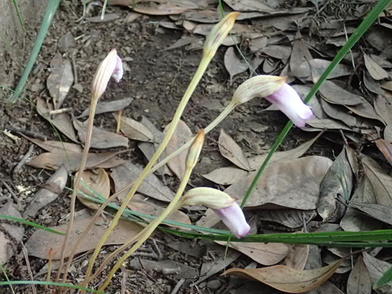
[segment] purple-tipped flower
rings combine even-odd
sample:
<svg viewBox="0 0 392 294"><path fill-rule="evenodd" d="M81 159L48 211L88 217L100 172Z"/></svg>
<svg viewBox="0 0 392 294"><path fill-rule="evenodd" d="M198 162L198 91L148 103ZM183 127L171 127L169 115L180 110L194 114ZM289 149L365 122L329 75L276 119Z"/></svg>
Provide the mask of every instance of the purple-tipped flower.
<svg viewBox="0 0 392 294"><path fill-rule="evenodd" d="M230 206L223 208L218 209L214 209L214 210L222 220L223 222L230 230L236 237L241 238L249 234L251 228L250 227L246 220L242 210L239 205L234 201Z"/></svg>
<svg viewBox="0 0 392 294"><path fill-rule="evenodd" d="M123 69L122 62L120 58L117 54L116 49L112 49L106 57L101 63L98 68L92 83L92 99L98 100L102 95L105 91L111 77L113 77L117 83L120 81L123 75Z"/></svg>
<svg viewBox="0 0 392 294"><path fill-rule="evenodd" d="M294 88L289 85L285 83L275 92L271 95L265 97L268 101L277 106L279 110L283 112L297 127L304 127L307 121L313 119L314 115L311 110L310 107L304 104L302 100L294 89Z"/></svg>

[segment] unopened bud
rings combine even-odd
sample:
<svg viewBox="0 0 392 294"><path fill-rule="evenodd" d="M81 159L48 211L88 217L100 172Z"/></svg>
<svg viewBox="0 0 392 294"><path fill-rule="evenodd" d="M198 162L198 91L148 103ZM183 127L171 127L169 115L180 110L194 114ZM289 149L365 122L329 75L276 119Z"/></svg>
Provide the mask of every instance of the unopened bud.
<svg viewBox="0 0 392 294"><path fill-rule="evenodd" d="M228 207L232 205L235 201L231 196L224 192L219 190L207 187L200 187L198 188L194 188L188 191L182 198L182 205L191 205L189 206L202 205L214 209L219 209Z"/></svg>
<svg viewBox="0 0 392 294"><path fill-rule="evenodd" d="M203 146L205 135L205 133L203 129L201 131L200 129L194 140L188 152L186 160L186 167L189 169L193 169L197 163Z"/></svg>
<svg viewBox="0 0 392 294"><path fill-rule="evenodd" d="M102 96L105 91L111 77L113 77L117 83L121 80L123 73L122 61L118 55L116 49L112 49L106 57L100 64L94 77L92 84L92 99L98 100Z"/></svg>
<svg viewBox="0 0 392 294"><path fill-rule="evenodd" d="M206 39L204 46L204 54L208 55L213 56L218 48L222 43L224 39L225 39L232 28L234 24L236 19L240 14L239 12L232 12L228 14L221 20L221 21L214 26L209 34Z"/></svg>
<svg viewBox="0 0 392 294"><path fill-rule="evenodd" d="M246 102L256 97L266 97L271 95L274 93L284 85L286 81L286 77L277 76L269 75L258 75L247 80L240 85L234 93L232 99L232 103L238 105Z"/></svg>

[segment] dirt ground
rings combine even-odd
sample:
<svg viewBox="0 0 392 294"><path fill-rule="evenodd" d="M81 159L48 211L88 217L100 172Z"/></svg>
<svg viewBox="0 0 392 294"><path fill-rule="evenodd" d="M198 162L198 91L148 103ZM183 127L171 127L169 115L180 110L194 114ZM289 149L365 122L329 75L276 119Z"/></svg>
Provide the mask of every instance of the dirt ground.
<svg viewBox="0 0 392 294"><path fill-rule="evenodd" d="M66 1L61 4L29 82L23 100L13 105L2 100L0 108L0 130L13 129L32 137L60 140L61 135L37 114L36 107L36 98L50 99L45 83L50 71L50 62L56 53L61 51L59 40L69 32L76 40L75 46L63 54L72 60L75 81L62 107L72 107L72 114L77 116L88 107L91 81L98 64L112 48L116 48L125 65L124 77L119 84L111 82L102 100L107 101L130 97L133 101L124 111L123 115L139 120L145 115L160 131L168 124L174 111L195 71L201 56L201 50L167 49L182 37L183 31L162 28L158 22L166 17L140 15L136 20L130 19L128 8L110 7L108 12L115 13L120 17L112 21L96 23L78 19L83 13L83 8L79 1ZM135 270L135 262L130 261L115 278L107 293L277 293L281 293L261 284L237 278L220 276L220 272L197 284L192 284L201 277L195 275L191 278L168 271L141 267ZM2 133L0 145L0 205L5 203L11 197L20 211L24 210L35 194L51 175L49 171L24 165L15 171L16 167L32 147L30 142L22 138L15 141ZM220 125L243 149L246 155L251 156L265 153L272 144L276 136L286 122L285 116L277 112L264 111L268 103L260 99L255 99L245 106L241 106ZM221 109L226 105L237 86L250 76L247 72L237 75L232 86L223 63L224 48L221 48L208 69L185 111L183 119L194 133L218 115ZM200 269L203 265L226 251L210 242L180 239L158 232L132 260L169 260L185 264L189 268ZM191 186L215 185L200 176L228 163L219 153L217 142L221 128L217 128L208 136L201 161L191 179ZM27 265L19 243L15 255L7 265L8 278L15 280L30 280L30 270L37 279L44 279L45 275L38 275L47 261L31 256ZM68 222L70 198L65 190L57 199L42 210L33 220L45 226L56 226ZM341 139L338 134L326 134L306 153L334 158L340 147L335 142ZM288 150L312 138L314 134L295 129L283 145L282 150ZM87 264L89 254L81 254L76 259L69 276L70 282L77 283ZM134 141L130 141L129 151L120 156L140 164L146 164L145 159ZM95 125L115 132L116 122L112 114L101 114L96 117ZM251 263L251 258L242 255L230 265L244 267ZM341 289L345 289L346 273L333 278L332 282ZM172 189L179 183L175 177L166 177L165 181ZM30 287L16 287L16 293L33 293ZM27 241L34 230L27 227L22 242ZM191 220L200 219L201 213L191 211ZM100 8L93 6L89 14L98 16ZM30 157L42 152L36 145L31 151ZM108 246L102 256L113 250L116 246ZM38 287L38 293L55 293ZM0 293L10 293L8 288L0 288ZM77 210L85 209L83 205L78 203ZM13 74L20 73L20 68L15 68ZM176 285L183 285L175 292Z"/></svg>

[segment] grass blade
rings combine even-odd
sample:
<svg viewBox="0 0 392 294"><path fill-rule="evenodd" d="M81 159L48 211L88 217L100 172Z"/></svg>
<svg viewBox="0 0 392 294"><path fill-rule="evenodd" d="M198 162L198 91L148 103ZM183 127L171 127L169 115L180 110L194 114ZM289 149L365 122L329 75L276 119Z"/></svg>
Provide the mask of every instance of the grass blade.
<svg viewBox="0 0 392 294"><path fill-rule="evenodd" d="M392 267L391 267L383 274L381 278L376 281L373 287L376 289L381 287L387 284L391 281L392 281Z"/></svg>
<svg viewBox="0 0 392 294"><path fill-rule="evenodd" d="M51 286L62 287L79 290L86 291L89 293L99 293L103 294L105 292L95 290L88 288L80 286L67 283L62 283L47 281L32 281L23 280L19 281L0 281L0 286L24 285L38 285Z"/></svg>
<svg viewBox="0 0 392 294"><path fill-rule="evenodd" d="M23 218L19 218L12 216L8 215L4 215L0 214L0 219L8 220L9 221L18 222L18 223L34 227L40 229L45 230L45 231L57 234L64 235L64 233L60 231L46 227L37 223L30 221L27 220Z"/></svg>

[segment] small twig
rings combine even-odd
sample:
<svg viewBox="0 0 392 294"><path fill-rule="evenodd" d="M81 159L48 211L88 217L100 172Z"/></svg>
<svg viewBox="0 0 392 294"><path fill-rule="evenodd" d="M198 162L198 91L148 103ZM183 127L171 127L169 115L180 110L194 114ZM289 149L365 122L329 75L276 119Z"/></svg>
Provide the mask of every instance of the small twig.
<svg viewBox="0 0 392 294"><path fill-rule="evenodd" d="M10 186L5 180L1 180L3 184L10 193L16 203L19 210L21 210L21 206L22 207L18 197Z"/></svg>
<svg viewBox="0 0 392 294"><path fill-rule="evenodd" d="M31 268L30 262L29 262L27 249L24 245L22 241L21 243L22 247L22 251L26 264L27 270L31 280L33 281L34 279L33 274ZM32 292L33 294L37 294L37 292L36 288L34 284L31 285L32 289Z"/></svg>
<svg viewBox="0 0 392 294"><path fill-rule="evenodd" d="M170 294L175 294L179 291L183 284L184 284L185 280L184 278L183 278L179 280L176 285L173 289Z"/></svg>
<svg viewBox="0 0 392 294"><path fill-rule="evenodd" d="M25 155L22 158L19 162L14 168L12 173L13 173L14 176L19 173L20 170L30 158L34 150L34 146L32 143L29 148Z"/></svg>
<svg viewBox="0 0 392 294"><path fill-rule="evenodd" d="M73 111L71 110L73 109L69 107L67 108L63 108L49 111L49 115L52 115L50 116L55 115L65 113Z"/></svg>
<svg viewBox="0 0 392 294"><path fill-rule="evenodd" d="M122 266L122 271L121 288L121 294L126 294L126 290L127 288L126 284L128 276L128 274L127 270L123 267Z"/></svg>
<svg viewBox="0 0 392 294"><path fill-rule="evenodd" d="M163 256L158 246L156 239L152 238L153 245L156 252L158 256L158 260L161 260Z"/></svg>
<svg viewBox="0 0 392 294"><path fill-rule="evenodd" d="M47 137L39 133L33 131L29 131L29 130L12 127L7 127L7 129L13 132L14 132L31 137L39 139L46 141L47 139Z"/></svg>

